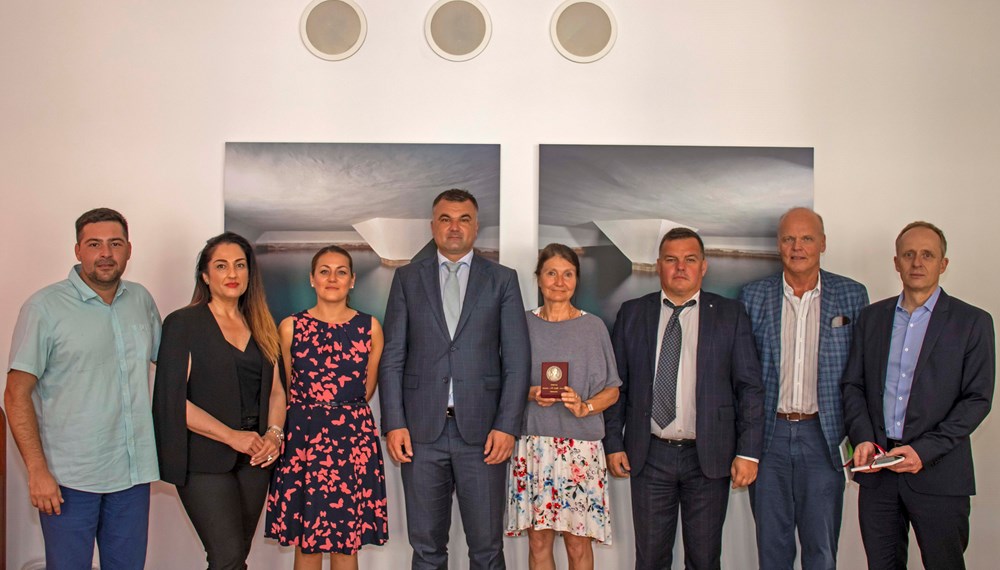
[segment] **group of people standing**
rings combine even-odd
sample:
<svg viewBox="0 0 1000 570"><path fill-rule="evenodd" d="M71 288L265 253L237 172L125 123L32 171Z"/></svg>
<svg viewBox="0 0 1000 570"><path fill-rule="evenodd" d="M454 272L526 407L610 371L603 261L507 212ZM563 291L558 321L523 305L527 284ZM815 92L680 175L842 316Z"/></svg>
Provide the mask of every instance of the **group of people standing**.
<svg viewBox="0 0 1000 570"><path fill-rule="evenodd" d="M504 569L503 537L528 533L530 569L554 569L555 535L562 534L570 569L594 568L592 543L612 544L608 475L630 478L636 569L670 569L679 509L686 568L720 569L724 523L731 489L749 486L761 569L792 569L800 543L803 569L836 568L846 467L858 467L860 523L870 569L904 569L911 523L927 568L963 568L974 482L970 436L991 408L996 346L991 315L946 294L938 283L948 264L944 234L929 222L913 222L897 236L895 261L903 293L870 306L864 285L819 268L826 241L822 218L807 208L792 208L778 222L781 273L746 285L736 301L700 289L709 265L700 235L679 227L663 235L656 264L661 290L622 304L610 336L602 321L573 305L581 264L574 249L553 243L541 250L535 272L543 304L525 313L516 272L475 254L479 207L471 193L453 188L433 200L431 228L437 254L395 271L383 325L347 303L355 279L350 253L333 245L316 252L309 273L317 304L276 324L269 315L253 247L233 232L210 239L198 258L192 302L161 321L153 299L142 286L120 279L131 253L126 221L114 210L94 209L77 220L76 265L66 280L40 290L23 305L14 334L5 400L14 437L27 467L32 505L39 508L49 568L89 568L96 537L103 568L142 569L148 531L149 481L172 482L206 550L209 568L243 568L264 506L266 536L295 547L295 568L320 568L322 553L331 553L331 568L357 568L360 547L387 541L385 474L379 436L368 402L378 388L385 448L401 470L413 569L447 569L452 500L457 497L472 569ZM903 460L884 469L873 465L889 455ZM153 394L148 385L149 362L157 364ZM855 450L845 466L845 434Z"/></svg>

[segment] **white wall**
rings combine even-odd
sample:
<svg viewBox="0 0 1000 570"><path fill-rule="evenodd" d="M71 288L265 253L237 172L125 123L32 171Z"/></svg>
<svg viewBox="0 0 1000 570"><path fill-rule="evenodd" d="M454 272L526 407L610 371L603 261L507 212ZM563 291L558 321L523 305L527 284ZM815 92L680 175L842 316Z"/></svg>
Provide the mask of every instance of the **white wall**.
<svg viewBox="0 0 1000 570"><path fill-rule="evenodd" d="M107 205L122 210L131 221L134 255L127 276L148 286L164 313L177 308L190 296L193 258L204 239L222 230L222 165L225 141L410 142L497 143L502 144L501 260L529 276L537 247L532 233L518 230L537 223L537 144L546 143L815 146L816 206L826 218L830 246L824 266L866 282L873 299L896 293L899 286L891 265L892 241L899 228L913 219L928 218L944 228L951 244L951 265L943 283L950 292L995 313L1000 303L993 293L1000 271L986 248L997 240L1000 99L1000 4L986 0L908 0L809 2L794 0L608 0L621 27L611 55L593 65L572 64L557 54L547 39L549 19L559 0L487 0L495 31L487 51L470 62L454 64L434 56L422 38L423 18L432 1L361 0L371 26L365 45L352 59L333 64L309 55L296 34L305 1L248 0L165 2L51 0L47 2L4 2L0 24L0 231L2 235L0 338L10 334L20 303L38 287L64 277L72 261L72 220L89 207ZM970 568L993 567L1000 543L1000 496L992 490L1000 464L1000 422L991 417L974 437L981 492L973 501ZM198 567L199 544L170 487L155 487L149 569ZM37 518L27 502L23 464L10 445L8 567L18 569L43 553ZM401 568L408 562L398 469L391 467L390 545L362 553L363 568ZM726 532L725 567L754 568L752 525L744 493L734 494ZM598 550L598 568L627 567L632 561L627 486L615 484L616 547ZM863 567L856 515L856 491L847 492L840 567ZM256 568L289 567L291 554L258 539L251 562ZM511 568L526 568L526 539L507 541ZM461 541L455 541L452 568L465 568ZM526 295L534 286L521 277Z"/></svg>

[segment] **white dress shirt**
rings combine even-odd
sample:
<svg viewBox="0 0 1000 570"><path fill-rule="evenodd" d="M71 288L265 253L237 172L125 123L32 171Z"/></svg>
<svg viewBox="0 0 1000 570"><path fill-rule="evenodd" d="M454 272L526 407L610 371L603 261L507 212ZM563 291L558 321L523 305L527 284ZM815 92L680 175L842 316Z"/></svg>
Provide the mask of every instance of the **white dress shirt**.
<svg viewBox="0 0 1000 570"><path fill-rule="evenodd" d="M779 398L777 411L783 413L801 413L810 414L818 412L817 384L818 380L818 355L821 303L821 285L819 279L815 288L805 292L801 298L796 296L793 289L783 277L783 295L781 319L781 332Z"/></svg>
<svg viewBox="0 0 1000 570"><path fill-rule="evenodd" d="M679 317L679 323L681 327L681 351L678 370L676 393L676 417L670 424L664 427L659 426L651 418L651 432L654 436L665 439L694 439L696 435L696 388L697 354L700 308L700 290L689 299L677 304L678 308L692 298L696 301L695 305L683 309ZM656 369L659 366L659 355L666 326L675 309L672 309L662 302L667 296L661 291L661 301L656 346ZM654 380L657 371L654 367Z"/></svg>

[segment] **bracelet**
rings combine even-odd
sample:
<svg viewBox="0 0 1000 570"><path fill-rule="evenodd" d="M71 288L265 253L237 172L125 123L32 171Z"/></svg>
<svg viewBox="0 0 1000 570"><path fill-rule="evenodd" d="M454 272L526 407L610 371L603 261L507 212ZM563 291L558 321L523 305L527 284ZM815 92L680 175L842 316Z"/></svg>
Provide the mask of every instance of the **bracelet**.
<svg viewBox="0 0 1000 570"><path fill-rule="evenodd" d="M279 442L282 442L284 438L284 434L283 430L280 426L274 425L270 425L264 433L273 433L277 438Z"/></svg>

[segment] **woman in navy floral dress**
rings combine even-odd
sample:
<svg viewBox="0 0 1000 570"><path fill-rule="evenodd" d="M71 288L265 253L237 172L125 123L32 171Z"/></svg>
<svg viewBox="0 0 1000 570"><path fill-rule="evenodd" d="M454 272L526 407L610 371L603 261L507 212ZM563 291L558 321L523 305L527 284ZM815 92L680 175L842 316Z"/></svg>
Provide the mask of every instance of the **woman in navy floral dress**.
<svg viewBox="0 0 1000 570"><path fill-rule="evenodd" d="M295 569L322 568L322 553L331 553L331 569L358 568L357 553L364 544L383 544L387 539L385 477L378 434L368 402L376 389L378 364L383 346L382 328L376 318L349 308L346 298L355 281L350 253L336 246L328 246L313 256L310 283L316 291L317 305L283 320L278 329L289 385L287 424L284 448L267 502L265 534L285 545L295 546Z"/></svg>

